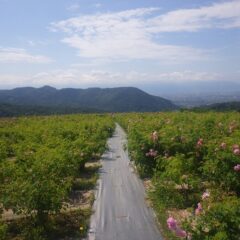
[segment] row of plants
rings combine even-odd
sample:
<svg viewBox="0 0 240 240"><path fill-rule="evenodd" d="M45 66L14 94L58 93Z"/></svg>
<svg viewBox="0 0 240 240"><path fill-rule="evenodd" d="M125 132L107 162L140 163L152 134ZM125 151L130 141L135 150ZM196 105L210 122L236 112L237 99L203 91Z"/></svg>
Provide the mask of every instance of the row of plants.
<svg viewBox="0 0 240 240"><path fill-rule="evenodd" d="M116 119L128 133L128 147L130 156L136 166L141 177L146 178L151 178L152 185L149 194L163 229L168 239L175 239L179 238L199 240L235 240L240 239L240 125L240 115L236 113L205 113L178 112L174 113L138 113L116 115Z"/></svg>
<svg viewBox="0 0 240 240"><path fill-rule="evenodd" d="M111 117L106 115L71 115L67 116L37 117L28 117L5 119L0 119L0 207L1 213L8 211L13 211L13 219L9 222L2 217L0 224L0 239L4 239L8 237L13 238L12 234L17 231L23 239L56 239L57 225L57 220L64 210L67 213L67 205L69 194L74 187L75 181L84 169L85 163L92 158L99 158L106 148L106 140L112 134L114 127L114 123ZM79 234L83 235L87 228L84 218L89 218L90 212L80 211L76 216L83 216L78 222L83 224L78 226ZM21 226L20 229L14 230L11 223L19 221ZM70 215L66 213L64 218L69 219L64 222L75 221Z"/></svg>

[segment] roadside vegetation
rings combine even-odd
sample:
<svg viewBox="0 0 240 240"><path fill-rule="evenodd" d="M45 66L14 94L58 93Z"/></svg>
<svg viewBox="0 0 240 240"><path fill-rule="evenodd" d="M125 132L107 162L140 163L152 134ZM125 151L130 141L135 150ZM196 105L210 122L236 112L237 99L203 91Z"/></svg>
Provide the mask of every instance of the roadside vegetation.
<svg viewBox="0 0 240 240"><path fill-rule="evenodd" d="M0 124L0 239L33 240L67 239L73 237L84 237L87 233L92 204L94 200L93 189L98 178L99 159L106 148L106 141L112 134L115 127L114 120L124 128L128 135L128 149L131 159L134 163L148 190L148 197L156 213L166 239L172 240L180 238L198 240L238 240L240 225L240 116L237 112L219 113L197 113L185 111L172 113L139 113L117 114L113 117L107 114L36 117L2 118Z"/></svg>
<svg viewBox="0 0 240 240"><path fill-rule="evenodd" d="M91 208L94 198L93 189L97 180L97 170L100 166L98 160L106 148L106 141L111 135L114 129L114 123L108 115L68 115L64 116L40 117L5 118L0 120L0 208L1 212L0 227L0 239L33 240L56 239L62 239L68 237L82 237L86 235L88 226L89 218L91 214Z"/></svg>
<svg viewBox="0 0 240 240"><path fill-rule="evenodd" d="M164 234L167 239L176 239L180 238L198 240L235 240L240 239L240 157L240 117L238 113L203 113L179 112L177 113L129 114L122 114L116 115L116 119L124 128L128 135L128 148L131 159L135 164L139 174L148 184L148 195L156 212Z"/></svg>

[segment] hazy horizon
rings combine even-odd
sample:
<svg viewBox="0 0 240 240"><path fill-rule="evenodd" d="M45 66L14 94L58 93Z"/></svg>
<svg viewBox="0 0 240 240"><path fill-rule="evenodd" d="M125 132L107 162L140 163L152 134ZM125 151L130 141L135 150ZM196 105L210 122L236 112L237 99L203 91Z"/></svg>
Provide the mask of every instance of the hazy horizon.
<svg viewBox="0 0 240 240"><path fill-rule="evenodd" d="M68 1L58 0L33 2L29 0L0 0L0 27L1 31L0 50L0 89L9 89L26 86L40 87L46 85L61 88L71 87L76 88L130 86L137 87L145 91L152 93L191 91L228 91L239 89L240 75L239 63L240 59L240 0L222 1L213 0L183 1L136 0L130 1L96 1L72 0ZM210 85L209 89L204 85Z"/></svg>
<svg viewBox="0 0 240 240"><path fill-rule="evenodd" d="M184 94L191 95L201 95L214 93L219 94L226 94L228 95L232 93L238 93L240 98L240 83L232 81L230 85L229 82L225 81L218 82L218 85L213 82L205 81L207 82L200 82L190 83L186 82L178 83L166 83L152 84L148 84L148 86L141 85L135 86L130 85L120 86L113 86L109 85L103 86L84 86L82 87L66 86L61 87L49 85L35 86L28 85L24 86L18 86L11 88L0 88L0 90L11 90L19 88L40 88L49 87L54 88L58 90L70 88L71 89L84 89L99 88L103 89L107 88L126 87L134 87L153 95L161 96L184 96Z"/></svg>

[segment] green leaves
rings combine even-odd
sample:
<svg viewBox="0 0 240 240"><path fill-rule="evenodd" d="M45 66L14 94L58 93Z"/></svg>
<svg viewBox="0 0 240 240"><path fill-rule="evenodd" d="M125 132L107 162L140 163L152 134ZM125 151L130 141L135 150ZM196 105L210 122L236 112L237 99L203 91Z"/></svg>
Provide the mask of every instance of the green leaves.
<svg viewBox="0 0 240 240"><path fill-rule="evenodd" d="M25 235L30 239L29 234L34 238L41 237L48 219L48 214L59 213L63 207L64 202L67 198L72 187L74 179L84 167L86 161L91 160L92 157L102 153L105 149L106 140L111 135L114 124L111 118L107 116L103 117L96 115L74 115L70 116L20 118L15 122L9 119L0 130L0 135L4 137L0 140L0 202L5 209L11 209L17 214L36 217L36 231L31 232L27 231Z"/></svg>
<svg viewBox="0 0 240 240"><path fill-rule="evenodd" d="M116 115L118 122L128 130L130 156L135 163L142 177L151 177L154 185L151 197L155 206L165 206L166 210L176 211L176 215L182 209L189 210L193 218L189 219L189 224L185 226L193 235L192 239L238 239L240 226L239 223L240 219L239 215L240 177L240 172L234 169L240 162L240 156L237 150L234 153L234 148L239 148L240 130L240 116L236 113L210 113L200 114L188 112L179 112L175 113L165 113ZM208 188L214 197L210 205L202 202L201 196ZM204 211L196 218L193 213L198 203L203 204ZM148 153L151 148L158 153L156 157L147 157ZM158 141L153 141L150 137L155 130L158 136ZM230 206L227 201L231 202Z"/></svg>

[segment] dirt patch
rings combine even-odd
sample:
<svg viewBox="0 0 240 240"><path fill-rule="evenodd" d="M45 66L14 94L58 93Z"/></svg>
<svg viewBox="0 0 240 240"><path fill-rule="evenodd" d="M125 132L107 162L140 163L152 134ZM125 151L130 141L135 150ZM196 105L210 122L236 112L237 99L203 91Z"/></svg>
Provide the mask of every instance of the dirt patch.
<svg viewBox="0 0 240 240"><path fill-rule="evenodd" d="M66 203L67 205L67 210L70 209L84 209L91 208L94 197L94 193L93 190L88 190L90 191L76 191L72 192L68 203Z"/></svg>

